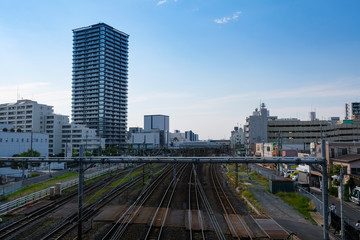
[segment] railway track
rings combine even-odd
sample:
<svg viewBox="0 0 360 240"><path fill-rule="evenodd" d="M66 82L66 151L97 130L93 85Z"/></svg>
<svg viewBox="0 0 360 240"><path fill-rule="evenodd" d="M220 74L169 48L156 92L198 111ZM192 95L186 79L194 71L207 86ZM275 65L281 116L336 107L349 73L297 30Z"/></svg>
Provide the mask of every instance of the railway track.
<svg viewBox="0 0 360 240"><path fill-rule="evenodd" d="M120 239L125 236L129 226L132 221L136 218L143 207L149 200L153 195L155 191L159 189L159 188L164 182L166 180L171 177L173 172L173 169L169 164L161 173L146 186L142 190L136 199L124 212L116 222L112 228L107 232L103 239ZM169 186L172 184L170 182ZM180 165L176 165L176 167L178 166Z"/></svg>
<svg viewBox="0 0 360 240"><path fill-rule="evenodd" d="M193 163L192 165L189 178L188 202L188 206L187 217L189 232L189 239L192 240L193 238L198 239L205 239L205 232L204 219L202 215L202 211L200 209L200 199L197 178L196 166Z"/></svg>
<svg viewBox="0 0 360 240"><path fill-rule="evenodd" d="M148 171L114 188L98 199L93 203L83 208L83 215L80 221L85 222L89 220L95 215L105 206L115 198L130 189L137 186L144 179L144 175L150 175L152 171ZM76 212L66 218L62 223L58 225L54 228L47 234L41 238L42 240L49 239L59 239L63 238L77 227L79 219Z"/></svg>
<svg viewBox="0 0 360 240"><path fill-rule="evenodd" d="M173 199L174 193L178 183L178 179L181 178L181 177L185 170L188 165L189 164L185 165L181 165L178 173L176 174L176 178L173 178L171 182L169 183L159 204L152 218L151 222L144 239L161 239L161 236L166 222L172 199Z"/></svg>
<svg viewBox="0 0 360 240"><path fill-rule="evenodd" d="M6 226L0 230L0 239L4 239L14 234L18 234L29 225L36 221L40 219L57 209L69 202L77 195L77 189L66 196L59 199L40 208L30 212L24 217ZM104 185L104 183L111 182L119 176L113 175L114 176L109 176L102 180L97 182L90 185L85 185L84 192L87 194Z"/></svg>
<svg viewBox="0 0 360 240"><path fill-rule="evenodd" d="M254 235L246 224L242 218L236 211L229 199L225 191L219 178L217 169L213 163L210 167L210 172L212 184L214 188L217 198L220 204L223 211L223 215L232 236L237 239L253 239Z"/></svg>

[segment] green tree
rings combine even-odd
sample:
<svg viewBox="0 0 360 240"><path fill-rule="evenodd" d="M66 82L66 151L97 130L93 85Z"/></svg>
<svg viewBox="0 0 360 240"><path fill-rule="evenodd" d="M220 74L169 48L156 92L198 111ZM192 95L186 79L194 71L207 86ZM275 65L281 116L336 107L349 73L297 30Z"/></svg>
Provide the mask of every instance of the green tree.
<svg viewBox="0 0 360 240"><path fill-rule="evenodd" d="M72 157L78 157L79 155L78 151L76 149L72 149Z"/></svg>
<svg viewBox="0 0 360 240"><path fill-rule="evenodd" d="M119 154L119 150L117 146L109 146L105 148L104 155L107 156L118 156Z"/></svg>
<svg viewBox="0 0 360 240"><path fill-rule="evenodd" d="M20 154L15 154L14 157L40 157L40 153L38 151L29 149L29 150ZM22 167L22 162L20 161L16 162L11 162L11 168L14 169L19 169L17 168ZM28 166L27 162L25 165L25 168L29 167Z"/></svg>

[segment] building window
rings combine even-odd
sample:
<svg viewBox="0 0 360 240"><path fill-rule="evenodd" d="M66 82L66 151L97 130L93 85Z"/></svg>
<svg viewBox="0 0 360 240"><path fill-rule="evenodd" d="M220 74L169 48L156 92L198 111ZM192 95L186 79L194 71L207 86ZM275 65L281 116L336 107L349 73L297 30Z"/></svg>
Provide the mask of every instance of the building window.
<svg viewBox="0 0 360 240"><path fill-rule="evenodd" d="M347 148L339 148L338 151L338 156L346 155L347 153Z"/></svg>
<svg viewBox="0 0 360 240"><path fill-rule="evenodd" d="M353 174L360 175L360 168L351 168L351 174Z"/></svg>

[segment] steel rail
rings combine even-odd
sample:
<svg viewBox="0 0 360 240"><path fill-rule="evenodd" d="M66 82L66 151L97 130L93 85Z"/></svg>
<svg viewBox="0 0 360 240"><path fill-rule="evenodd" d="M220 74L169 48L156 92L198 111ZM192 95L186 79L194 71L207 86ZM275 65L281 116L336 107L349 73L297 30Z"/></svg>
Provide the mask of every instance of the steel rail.
<svg viewBox="0 0 360 240"><path fill-rule="evenodd" d="M66 218L64 221L57 226L49 233L40 239L53 239L55 234L55 239L58 239L64 236L74 228L77 226L77 222L86 220L96 213L99 209L105 205L114 198L130 187L139 183L142 179L142 175L139 175L131 181L130 180L116 187L95 202L89 205L84 208L84 213L81 219L77 219L77 213L75 213ZM125 177L129 175L128 173Z"/></svg>
<svg viewBox="0 0 360 240"><path fill-rule="evenodd" d="M41 218L50 212L51 212L62 206L70 201L73 197L77 195L77 191L72 191L71 193L63 198L57 201L55 201L44 206L29 213L27 216L20 219L8 225L1 229L0 230L0 239L3 239L8 236L12 234L27 225ZM90 185L86 185L85 190L86 194L87 193L103 185L104 182L108 182L110 180L117 177L114 174L113 176L109 176L102 180L97 182L94 184Z"/></svg>
<svg viewBox="0 0 360 240"><path fill-rule="evenodd" d="M218 190L217 184L216 183L214 179L213 172L215 170L212 164L210 167L210 173L213 187L214 187L216 194L218 197L220 203L225 215L227 224L230 229L230 231L234 232L234 234L237 234L237 239L240 239L240 237L237 233L236 229L230 218L226 208ZM217 181L219 180L217 179L216 179Z"/></svg>
<svg viewBox="0 0 360 240"><path fill-rule="evenodd" d="M129 224L136 215L147 200L160 184L162 179L170 174L172 169L168 164L166 167L162 169L162 173L148 185L144 188L143 188L141 192L137 198L133 203L120 217L114 225L103 238L104 239L109 239L113 231L115 231L116 232L112 235L111 239L120 239L125 232L126 229ZM122 222L119 227L120 220Z"/></svg>
<svg viewBox="0 0 360 240"><path fill-rule="evenodd" d="M189 231L190 239L193 239L192 220L192 212L191 195L192 197L191 193L192 185L194 190L193 196L194 194L195 205L198 215L198 220L201 230L201 234L203 239L205 239L203 220L201 214L199 202L198 190L196 178L197 178L196 173L195 165L193 164L192 163L189 180L189 194L188 192L189 201L188 206L189 204L188 217ZM192 176L194 176L193 180L192 181Z"/></svg>
<svg viewBox="0 0 360 240"><path fill-rule="evenodd" d="M213 226L218 239L224 240L226 239L219 224L210 204L207 197L205 192L201 184L201 183L196 174L196 172L194 172L194 173L196 177L196 181L198 186L199 192L200 197L204 205L206 211Z"/></svg>
<svg viewBox="0 0 360 240"><path fill-rule="evenodd" d="M193 163L194 176L195 192L195 196L196 202L198 213L198 220L200 225L201 231L201 233L204 240L205 238L204 227L203 220L200 208L198 193L198 188L196 178L197 178L195 166Z"/></svg>
<svg viewBox="0 0 360 240"><path fill-rule="evenodd" d="M209 172L211 172L212 182L213 180L213 185L226 217L228 223L235 234L237 234L237 238L241 240L241 238L238 234L237 230L235 226L229 215L229 211L231 211L236 217L250 239L252 239L252 235L247 228L247 227L242 219L238 216L236 211L230 202L229 198L227 197L225 192L223 188L217 175L217 173L214 164L210 167L213 169ZM222 197L220 194L219 189L221 191ZM227 207L226 207L224 202L226 202ZM214 178L214 174L215 176L215 181Z"/></svg>
<svg viewBox="0 0 360 240"><path fill-rule="evenodd" d="M166 207L166 209L163 220L161 226L160 231L158 235L158 240L160 240L163 229L167 218L168 212L170 208L170 205L174 195L176 187L177 187L178 180L177 180L178 178L176 178L175 182L175 186L174 184L173 189L171 193L170 198ZM186 164L184 167L178 175L179 175L179 178L181 177L185 170L187 166Z"/></svg>
<svg viewBox="0 0 360 240"><path fill-rule="evenodd" d="M188 198L189 199L188 202L188 208L189 206L188 214L188 218L189 230L190 240L194 239L193 238L192 229L192 215L191 208L192 210L191 205L191 193L192 177L193 173L191 169L190 174L189 181ZM195 180L194 181L195 183Z"/></svg>
<svg viewBox="0 0 360 240"><path fill-rule="evenodd" d="M151 231L152 228L159 211L164 202L167 195L169 191L173 184L174 184L173 190L170 196L169 201L170 204L172 197L178 181L175 181L175 179L172 179L167 188L154 214L151 222L147 232L144 239L148 239L150 235ZM163 219L161 227L160 232L158 235L158 239L160 239L162 228L164 224L166 219L167 211L166 212ZM184 171L186 167L186 165L182 165L180 170L181 171L177 172L177 175L181 176ZM168 205L167 207L169 207L169 204Z"/></svg>

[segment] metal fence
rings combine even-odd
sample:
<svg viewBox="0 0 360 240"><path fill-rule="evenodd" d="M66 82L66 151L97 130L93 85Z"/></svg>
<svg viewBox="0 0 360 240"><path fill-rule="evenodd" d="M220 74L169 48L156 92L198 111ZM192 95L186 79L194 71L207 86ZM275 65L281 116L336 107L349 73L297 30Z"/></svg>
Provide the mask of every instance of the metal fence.
<svg viewBox="0 0 360 240"><path fill-rule="evenodd" d="M315 206L316 206L317 212L319 212L323 217L323 202L315 196L309 192L305 189L301 187L297 186L296 189L297 192L303 196L308 198L312 200L313 201Z"/></svg>
<svg viewBox="0 0 360 240"><path fill-rule="evenodd" d="M26 196L17 199L7 203L0 205L0 215L4 215L5 214L21 207L44 198L50 195L50 188L45 189ZM85 175L84 178L85 181L88 180L95 178L108 173L117 169L117 166L114 166L103 170L88 174ZM69 188L78 184L78 178L64 182L61 183L61 189L65 189Z"/></svg>
<svg viewBox="0 0 360 240"><path fill-rule="evenodd" d="M259 166L256 164L249 164L249 168L253 171L254 171L260 174L266 178L267 179L283 180L284 178L284 177L277 175L271 170L266 170L263 166Z"/></svg>
<svg viewBox="0 0 360 240"><path fill-rule="evenodd" d="M21 189L23 186L22 182L14 182L6 186L1 188L0 191L0 196L6 196Z"/></svg>
<svg viewBox="0 0 360 240"><path fill-rule="evenodd" d="M6 196L19 190L27 186L31 185L48 180L51 177L56 177L64 174L68 172L68 170L63 170L61 171L51 172L51 175L47 174L45 175L28 178L24 179L24 181L20 180L20 181L10 183L0 187L0 196Z"/></svg>

